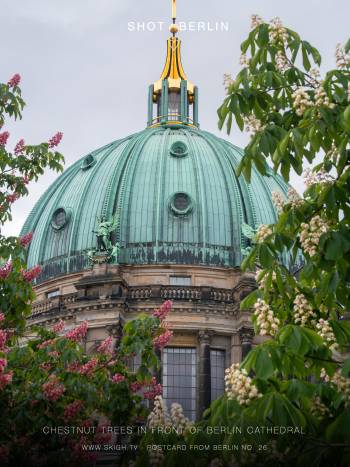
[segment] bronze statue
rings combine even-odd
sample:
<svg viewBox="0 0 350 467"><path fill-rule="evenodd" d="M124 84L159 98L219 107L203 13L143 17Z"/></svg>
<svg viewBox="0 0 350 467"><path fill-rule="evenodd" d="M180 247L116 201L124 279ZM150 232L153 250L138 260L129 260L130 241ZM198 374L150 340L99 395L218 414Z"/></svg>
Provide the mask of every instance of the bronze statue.
<svg viewBox="0 0 350 467"><path fill-rule="evenodd" d="M119 224L119 220L117 215L113 215L108 221L106 216L102 216L97 218L97 223L98 225L97 230L92 231L96 234L97 240L97 250L100 251L110 252L112 250L116 248L116 246L112 244L111 234L116 230Z"/></svg>

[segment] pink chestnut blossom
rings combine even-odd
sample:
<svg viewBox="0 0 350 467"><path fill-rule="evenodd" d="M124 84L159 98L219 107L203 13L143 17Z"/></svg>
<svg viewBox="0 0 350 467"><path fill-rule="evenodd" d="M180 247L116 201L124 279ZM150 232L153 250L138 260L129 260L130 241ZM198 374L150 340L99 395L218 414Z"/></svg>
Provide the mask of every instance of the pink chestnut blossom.
<svg viewBox="0 0 350 467"><path fill-rule="evenodd" d="M5 279L8 277L12 270L12 263L13 262L9 261L6 263L0 269L0 279Z"/></svg>
<svg viewBox="0 0 350 467"><path fill-rule="evenodd" d="M149 385L148 384L149 388L147 392L146 390L143 395L145 399L152 400L157 396L162 394L163 389L161 384L158 383L155 377L153 377Z"/></svg>
<svg viewBox="0 0 350 467"><path fill-rule="evenodd" d="M8 336L7 332L3 330L0 330L0 351L3 351L5 347L5 346Z"/></svg>
<svg viewBox="0 0 350 467"><path fill-rule="evenodd" d="M61 320L53 326L53 329L52 327L53 332L58 333L64 330L65 324L63 320Z"/></svg>
<svg viewBox="0 0 350 467"><path fill-rule="evenodd" d="M11 204L15 202L20 196L20 194L18 193L13 193L8 195L7 194L6 199L7 203Z"/></svg>
<svg viewBox="0 0 350 467"><path fill-rule="evenodd" d="M78 369L78 373L82 375L86 375L90 376L93 372L98 364L98 360L96 358L92 358L92 359Z"/></svg>
<svg viewBox="0 0 350 467"><path fill-rule="evenodd" d="M30 232L19 238L20 245L23 247L25 247L31 243L33 237L33 233L31 232Z"/></svg>
<svg viewBox="0 0 350 467"><path fill-rule="evenodd" d="M6 386L12 382L13 374L12 370L11 372L5 373L0 374L0 390L4 388Z"/></svg>
<svg viewBox="0 0 350 467"><path fill-rule="evenodd" d="M50 339L48 340L47 340L38 345L38 349L43 349L49 346L54 344L56 340L57 339Z"/></svg>
<svg viewBox="0 0 350 467"><path fill-rule="evenodd" d="M68 372L78 372L81 366L80 366L79 362L72 362L67 365L66 370Z"/></svg>
<svg viewBox="0 0 350 467"><path fill-rule="evenodd" d="M20 139L16 145L14 149L14 154L17 156L23 153L24 147L25 147L25 143L24 139Z"/></svg>
<svg viewBox="0 0 350 467"><path fill-rule="evenodd" d="M124 381L125 381L125 376L122 375L117 373L118 374L116 374L112 377L112 381L118 384Z"/></svg>
<svg viewBox="0 0 350 467"><path fill-rule="evenodd" d="M81 400L77 400L67 405L64 410L64 417L67 419L71 419L75 418L77 414L81 411L84 405L82 401Z"/></svg>
<svg viewBox="0 0 350 467"><path fill-rule="evenodd" d="M2 133L0 133L0 146L5 146L7 143L8 139L10 135L11 134L7 131L6 131Z"/></svg>
<svg viewBox="0 0 350 467"><path fill-rule="evenodd" d="M97 353L98 352L106 354L111 354L112 352L112 348L111 350L113 340L112 337L108 337L103 341L97 349Z"/></svg>
<svg viewBox="0 0 350 467"><path fill-rule="evenodd" d="M150 390L145 392L143 395L145 399L151 400L155 399L156 396L162 395L163 389L161 384L155 384Z"/></svg>
<svg viewBox="0 0 350 467"><path fill-rule="evenodd" d="M153 316L158 318L162 321L163 321L171 310L173 306L173 302L169 300L165 302L164 302L159 309L156 309L152 314Z"/></svg>
<svg viewBox="0 0 350 467"><path fill-rule="evenodd" d="M49 148L53 148L59 145L62 139L63 135L63 133L61 132L57 132L49 141Z"/></svg>
<svg viewBox="0 0 350 467"><path fill-rule="evenodd" d="M7 82L8 86L13 87L15 87L19 85L21 80L21 76L17 73L12 76L12 78Z"/></svg>
<svg viewBox="0 0 350 467"><path fill-rule="evenodd" d="M85 336L86 336L88 327L88 323L86 321L81 324L75 328L67 332L64 337L65 337L70 340L77 342L81 341Z"/></svg>
<svg viewBox="0 0 350 467"><path fill-rule="evenodd" d="M153 339L153 344L156 349L160 349L166 346L172 337L173 336L173 332L167 329L164 333L158 336Z"/></svg>
<svg viewBox="0 0 350 467"><path fill-rule="evenodd" d="M55 402L62 396L65 391L65 387L60 381L57 377L56 375L51 375L48 381L42 385L43 394L45 399L49 401Z"/></svg>
<svg viewBox="0 0 350 467"><path fill-rule="evenodd" d="M38 265L33 268L27 271L23 270L21 272L23 279L27 282L31 282L41 273L42 269L39 265Z"/></svg>
<svg viewBox="0 0 350 467"><path fill-rule="evenodd" d="M140 382L135 381L130 384L131 391L135 393L139 391L141 389L142 385Z"/></svg>
<svg viewBox="0 0 350 467"><path fill-rule="evenodd" d="M4 312L3 314L0 310L0 323L4 321L5 319L5 317Z"/></svg>
<svg viewBox="0 0 350 467"><path fill-rule="evenodd" d="M54 350L49 352L48 351L48 355L51 357L56 359L59 358L60 354L58 351Z"/></svg>

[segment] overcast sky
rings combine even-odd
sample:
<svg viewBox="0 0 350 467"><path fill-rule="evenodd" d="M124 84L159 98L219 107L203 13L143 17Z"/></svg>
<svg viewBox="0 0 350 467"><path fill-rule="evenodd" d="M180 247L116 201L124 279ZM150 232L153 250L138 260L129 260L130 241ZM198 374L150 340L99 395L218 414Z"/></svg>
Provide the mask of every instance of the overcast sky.
<svg viewBox="0 0 350 467"><path fill-rule="evenodd" d="M16 72L21 73L23 95L27 104L22 121L7 127L11 134L10 144L14 144L23 136L28 144L45 141L57 131L64 132L64 139L60 147L66 159L66 167L88 152L112 141L143 129L146 123L148 85L158 79L164 65L166 40L168 36L167 27L153 32L128 31L128 22L169 22L171 0L132 1L126 0L0 0L1 26L1 81L5 82ZM240 146L247 144L248 136L236 130L229 136L217 130L216 110L224 98L222 79L224 72L236 73L239 69L240 45L250 31L250 14L259 13L265 20L279 15L286 25L297 31L319 49L323 57L323 70L334 66L334 50L337 42L343 42L348 38L350 9L348 0L335 0L328 2L317 0L244 0L239 1L229 0L178 0L178 21L206 21L212 29L217 21L229 22L229 32L181 32L183 64L189 80L198 85L200 90L200 122L202 128L228 139ZM47 172L37 184L30 184L30 196L15 202L13 221L5 226L4 233L16 235L35 202L57 175ZM303 182L294 176L292 182L300 192Z"/></svg>

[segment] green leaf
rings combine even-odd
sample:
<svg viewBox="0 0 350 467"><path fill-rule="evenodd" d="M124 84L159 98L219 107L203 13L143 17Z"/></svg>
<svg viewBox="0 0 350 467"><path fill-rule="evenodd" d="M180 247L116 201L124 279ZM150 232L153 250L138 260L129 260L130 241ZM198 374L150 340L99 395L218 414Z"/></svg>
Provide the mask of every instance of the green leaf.
<svg viewBox="0 0 350 467"><path fill-rule="evenodd" d="M350 438L350 410L345 410L339 415L333 423L329 425L326 431L326 437L328 441L333 441L338 443L343 442L348 442Z"/></svg>
<svg viewBox="0 0 350 467"><path fill-rule="evenodd" d="M255 367L255 371L258 378L268 379L268 378L272 376L274 372L274 368L272 363L271 356L266 348L262 347L261 347L257 349L257 354Z"/></svg>
<svg viewBox="0 0 350 467"><path fill-rule="evenodd" d="M240 309L243 310L247 310L251 308L256 302L260 295L260 293L258 289L252 292L240 302Z"/></svg>
<svg viewBox="0 0 350 467"><path fill-rule="evenodd" d="M308 71L309 71L311 67L311 65L308 56L307 51L304 45L306 43L303 43L302 48L303 65L307 72Z"/></svg>
<svg viewBox="0 0 350 467"><path fill-rule="evenodd" d="M262 244L261 243L260 248L259 257L261 265L265 268L269 268L273 265L274 261L275 258L268 245Z"/></svg>
<svg viewBox="0 0 350 467"><path fill-rule="evenodd" d="M346 253L350 250L350 244L349 235L339 231L331 232L331 236L327 239L325 247L325 260L333 260L335 261L341 259L344 255Z"/></svg>

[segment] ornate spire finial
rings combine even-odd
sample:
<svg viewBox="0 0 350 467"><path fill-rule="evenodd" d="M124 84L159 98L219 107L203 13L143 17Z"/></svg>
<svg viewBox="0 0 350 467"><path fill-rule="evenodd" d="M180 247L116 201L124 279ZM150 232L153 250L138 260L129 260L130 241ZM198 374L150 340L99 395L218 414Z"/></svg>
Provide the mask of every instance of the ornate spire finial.
<svg viewBox="0 0 350 467"><path fill-rule="evenodd" d="M172 19L174 24L176 21L177 14L176 13L176 0L172 0Z"/></svg>
<svg viewBox="0 0 350 467"><path fill-rule="evenodd" d="M170 32L175 36L178 31L178 27L176 23L177 15L177 5L176 0L172 0L172 24L170 27Z"/></svg>

